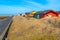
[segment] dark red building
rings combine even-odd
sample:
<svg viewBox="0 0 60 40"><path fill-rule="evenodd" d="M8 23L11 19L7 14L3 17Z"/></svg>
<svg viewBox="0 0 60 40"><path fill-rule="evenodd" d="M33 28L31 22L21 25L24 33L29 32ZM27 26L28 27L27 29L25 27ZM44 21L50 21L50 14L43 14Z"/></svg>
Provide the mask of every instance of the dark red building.
<svg viewBox="0 0 60 40"><path fill-rule="evenodd" d="M52 10L51 10L44 12L43 16L42 17L42 18L47 17L58 17L58 13Z"/></svg>

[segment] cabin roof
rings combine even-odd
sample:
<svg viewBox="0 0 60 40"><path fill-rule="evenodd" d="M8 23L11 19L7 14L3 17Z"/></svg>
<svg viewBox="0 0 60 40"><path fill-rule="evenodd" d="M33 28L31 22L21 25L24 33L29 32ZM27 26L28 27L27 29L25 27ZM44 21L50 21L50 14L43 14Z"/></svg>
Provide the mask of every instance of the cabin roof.
<svg viewBox="0 0 60 40"><path fill-rule="evenodd" d="M44 15L47 14L49 14L51 12L54 14L58 15L57 12L53 11L54 10L50 10L46 12L45 11Z"/></svg>

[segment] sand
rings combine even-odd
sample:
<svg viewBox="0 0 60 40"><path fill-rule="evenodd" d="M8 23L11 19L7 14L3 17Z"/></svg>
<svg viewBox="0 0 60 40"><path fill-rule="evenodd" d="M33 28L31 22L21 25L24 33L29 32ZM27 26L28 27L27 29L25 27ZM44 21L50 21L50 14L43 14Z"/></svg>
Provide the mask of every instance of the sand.
<svg viewBox="0 0 60 40"><path fill-rule="evenodd" d="M5 39L8 40L59 40L60 36L60 24L59 26L60 22L60 18L45 18L41 19L29 18L29 19L25 17L19 16L14 16L13 18L13 22L10 27L7 38Z"/></svg>

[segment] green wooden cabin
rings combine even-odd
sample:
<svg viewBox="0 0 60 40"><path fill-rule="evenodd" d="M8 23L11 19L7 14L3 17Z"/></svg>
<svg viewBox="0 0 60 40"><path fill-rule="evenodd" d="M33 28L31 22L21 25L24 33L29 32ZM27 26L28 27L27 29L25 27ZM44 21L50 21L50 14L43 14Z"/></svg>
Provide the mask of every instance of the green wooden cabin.
<svg viewBox="0 0 60 40"><path fill-rule="evenodd" d="M37 13L35 13L33 17L37 19L39 19L39 14Z"/></svg>

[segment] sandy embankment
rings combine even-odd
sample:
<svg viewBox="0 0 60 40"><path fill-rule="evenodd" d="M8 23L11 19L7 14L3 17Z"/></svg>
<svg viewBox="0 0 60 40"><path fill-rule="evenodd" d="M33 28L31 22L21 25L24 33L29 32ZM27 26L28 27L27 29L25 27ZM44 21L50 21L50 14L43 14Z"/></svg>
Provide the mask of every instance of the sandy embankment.
<svg viewBox="0 0 60 40"><path fill-rule="evenodd" d="M59 40L60 36L60 24L59 26L60 22L60 18L53 18L47 19L49 18L45 19L36 19L32 18L28 20L27 18L19 16L14 16L13 18L13 22L11 26L9 31L8 36L6 39L7 40Z"/></svg>

